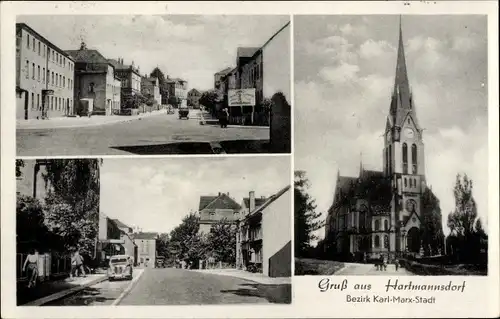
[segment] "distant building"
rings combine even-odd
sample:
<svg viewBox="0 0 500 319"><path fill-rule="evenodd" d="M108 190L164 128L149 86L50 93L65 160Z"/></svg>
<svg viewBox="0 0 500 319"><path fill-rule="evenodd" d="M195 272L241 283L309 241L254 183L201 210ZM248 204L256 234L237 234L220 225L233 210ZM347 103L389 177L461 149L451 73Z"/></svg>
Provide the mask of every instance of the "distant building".
<svg viewBox="0 0 500 319"><path fill-rule="evenodd" d="M240 217L241 206L233 199L229 195L229 193L220 193L216 196L201 196L199 206L199 215L200 233L209 233L213 225L220 221L225 220L230 223L235 223Z"/></svg>
<svg viewBox="0 0 500 319"><path fill-rule="evenodd" d="M75 62L75 101L79 101L76 107L75 113L79 115L86 115L90 110L93 114L108 115L117 114L121 106L116 103L116 93L115 70L112 64L109 63L105 57L96 50L92 49L87 49L86 44L82 42L79 50L67 50L66 52L74 58ZM92 100L92 106L87 106L87 100Z"/></svg>
<svg viewBox="0 0 500 319"><path fill-rule="evenodd" d="M231 67L228 67L214 74L214 89L219 90L223 89L222 88L221 85L223 85L223 80L225 77L232 69Z"/></svg>
<svg viewBox="0 0 500 319"><path fill-rule="evenodd" d="M137 265L140 267L151 268L156 268L156 257L157 253L156 248L156 242L158 238L158 233L150 232L142 232L133 234L134 242L137 245L138 259Z"/></svg>
<svg viewBox="0 0 500 319"><path fill-rule="evenodd" d="M131 101L137 96L141 96L141 76L139 68L135 66L134 61L129 65L124 64L123 58L118 58L117 60L113 59L108 59L109 63L113 65L115 69L116 77L121 80L121 110L126 109L132 108Z"/></svg>
<svg viewBox="0 0 500 319"><path fill-rule="evenodd" d="M241 213L240 218L243 218L251 212L265 203L267 199L263 196L255 198L255 193L256 192L253 191L249 192L249 197L247 197L243 198L240 211Z"/></svg>
<svg viewBox="0 0 500 319"><path fill-rule="evenodd" d="M171 78L167 76L166 82L169 94L169 103L178 107L185 108L187 107L187 100L188 82L182 79L176 78Z"/></svg>
<svg viewBox="0 0 500 319"><path fill-rule="evenodd" d="M74 61L72 57L24 23L16 23L16 119L48 118L65 116L73 114L74 88Z"/></svg>
<svg viewBox="0 0 500 319"><path fill-rule="evenodd" d="M153 96L154 99L157 105L161 105L162 97L160 93L159 82L158 78L152 77L142 77L141 88L142 94L146 96L148 95Z"/></svg>
<svg viewBox="0 0 500 319"><path fill-rule="evenodd" d="M101 266L105 267L109 262L110 257L116 255L128 255L133 260L135 265L137 262L137 246L134 242L131 233L127 232L130 228L117 219L112 219L102 212L99 213L98 237L98 241L96 249L97 254L96 258Z"/></svg>
<svg viewBox="0 0 500 319"><path fill-rule="evenodd" d="M290 186L287 186L265 200L263 203L255 199L252 192L250 193L248 206L252 208L249 212L238 221L236 244L236 263L239 268L247 269L252 266L257 268L265 275L271 277L291 277L291 215L291 197Z"/></svg>
<svg viewBox="0 0 500 319"><path fill-rule="evenodd" d="M202 94L201 92L196 89L192 88L188 93L187 98L187 102L188 106L193 107L191 108L198 109L199 107L199 100Z"/></svg>

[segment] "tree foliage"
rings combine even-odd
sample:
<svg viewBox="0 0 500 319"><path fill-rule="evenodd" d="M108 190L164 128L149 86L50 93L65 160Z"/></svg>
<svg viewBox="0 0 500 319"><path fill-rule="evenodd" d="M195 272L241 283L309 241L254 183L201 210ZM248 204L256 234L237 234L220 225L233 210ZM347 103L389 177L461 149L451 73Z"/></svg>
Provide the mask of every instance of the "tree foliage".
<svg viewBox="0 0 500 319"><path fill-rule="evenodd" d="M175 259L190 262L197 264L199 260L205 258L205 239L203 235L199 233L199 218L195 213L191 213L182 219L182 223L172 231L170 235L169 252Z"/></svg>
<svg viewBox="0 0 500 319"><path fill-rule="evenodd" d="M295 171L294 176L294 206L295 210L294 215L295 220L294 227L294 231L295 237L294 241L295 249L295 256L300 257L306 257L311 247L311 242L318 238L313 232L323 227L324 222L320 220L321 213L315 211L317 207L314 200L307 192L310 186L309 180L308 180L304 171Z"/></svg>
<svg viewBox="0 0 500 319"><path fill-rule="evenodd" d="M426 256L439 254L440 252L444 252L444 235L442 227L442 217L440 205L438 198L433 194L432 189L426 188L422 195L422 238L422 245Z"/></svg>
<svg viewBox="0 0 500 319"><path fill-rule="evenodd" d="M169 93L168 92L168 88L165 76L163 72L157 67L155 67L150 74L151 77L154 77L158 79L160 93L162 97L162 104L166 104L166 101L168 101L168 97Z"/></svg>
<svg viewBox="0 0 500 319"><path fill-rule="evenodd" d="M214 257L216 261L221 261L227 263L235 263L236 259L236 228L230 223L226 219L219 221L213 225L209 234L208 233L206 250L208 257Z"/></svg>
<svg viewBox="0 0 500 319"><path fill-rule="evenodd" d="M52 160L46 165L46 172L42 174L47 188L45 215L45 223L50 230L60 236L66 250L79 247L82 254L92 255L98 230L99 210L100 175L99 176L100 165L102 160L94 159L60 159Z"/></svg>
<svg viewBox="0 0 500 319"><path fill-rule="evenodd" d="M160 233L156 243L157 251L158 255L163 257L168 260L170 256L169 251L170 238L168 233Z"/></svg>
<svg viewBox="0 0 500 319"><path fill-rule="evenodd" d="M218 110L216 110L216 106L219 101L219 94L217 90L213 89L214 90L210 90L203 92L199 100L199 103L204 106L207 110L213 114Z"/></svg>
<svg viewBox="0 0 500 319"><path fill-rule="evenodd" d="M24 161L20 159L16 159L16 178L22 177L22 172L21 168L25 166L25 165Z"/></svg>
<svg viewBox="0 0 500 319"><path fill-rule="evenodd" d="M451 253L455 255L461 261L472 261L477 260L481 250L482 242L488 239L477 213L477 206L473 196L473 183L466 174L462 176L457 174L454 190L455 204L455 210L448 215L447 225L450 229L450 237L449 241L453 243Z"/></svg>

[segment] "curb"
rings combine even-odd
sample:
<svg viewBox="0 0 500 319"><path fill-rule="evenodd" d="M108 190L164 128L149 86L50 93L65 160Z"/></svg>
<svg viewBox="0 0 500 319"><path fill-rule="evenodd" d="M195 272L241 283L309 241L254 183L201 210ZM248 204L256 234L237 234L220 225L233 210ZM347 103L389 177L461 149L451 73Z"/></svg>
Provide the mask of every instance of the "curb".
<svg viewBox="0 0 500 319"><path fill-rule="evenodd" d="M129 285L122 293L112 304L112 306L116 306L117 305L130 293L132 289L137 283L139 279L145 271L146 270L142 270L138 275L133 278L131 283Z"/></svg>
<svg viewBox="0 0 500 319"><path fill-rule="evenodd" d="M51 302L62 298L71 294L73 294L88 287L104 281L108 279L107 275L96 279L85 284L53 294L36 300L23 305L21 306L40 306L49 302Z"/></svg>
<svg viewBox="0 0 500 319"><path fill-rule="evenodd" d="M110 122L98 123L93 123L77 125L70 125L51 127L28 127L22 128L16 126L16 130L22 131L35 130L57 129L70 128L77 128L86 127L101 126L114 124L131 122L137 120L139 120L143 118L148 117L159 115L161 115L161 113L159 114L150 115L144 116L139 116L139 117L120 120Z"/></svg>
<svg viewBox="0 0 500 319"><path fill-rule="evenodd" d="M289 278L290 282L286 282L282 283L283 282L275 283L268 282L261 280L257 279L259 278L241 276L236 274L226 273L220 273L201 270L195 269L194 271L201 273L209 274L219 276L231 277L240 279L253 282L260 284L267 285L265 284L280 285L284 285L291 284L291 277L287 277L285 278Z"/></svg>

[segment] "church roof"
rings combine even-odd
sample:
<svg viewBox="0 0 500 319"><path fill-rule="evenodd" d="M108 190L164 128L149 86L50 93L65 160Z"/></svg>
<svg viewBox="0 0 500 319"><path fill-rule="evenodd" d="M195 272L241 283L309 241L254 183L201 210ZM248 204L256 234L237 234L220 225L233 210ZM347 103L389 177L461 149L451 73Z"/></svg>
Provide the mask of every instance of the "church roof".
<svg viewBox="0 0 500 319"><path fill-rule="evenodd" d="M392 124L397 126L402 127L407 116L411 115L417 126L419 128L413 103L413 99L408 77L402 31L401 24L400 22L399 33L399 38L394 86L390 110L390 115Z"/></svg>

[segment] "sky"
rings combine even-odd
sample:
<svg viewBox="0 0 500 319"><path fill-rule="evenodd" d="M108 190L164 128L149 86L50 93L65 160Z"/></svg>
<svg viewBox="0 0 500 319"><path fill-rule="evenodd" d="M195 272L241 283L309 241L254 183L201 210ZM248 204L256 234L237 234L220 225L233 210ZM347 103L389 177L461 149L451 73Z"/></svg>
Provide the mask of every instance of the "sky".
<svg viewBox="0 0 500 319"><path fill-rule="evenodd" d="M399 28L399 16L392 15L344 16L298 16L294 17L295 133L295 170L305 170L311 183L310 194L315 199L319 211L325 213L332 203L337 171L346 176L358 176L361 159L365 169L382 170L383 134L389 109L391 93L394 81ZM423 134L427 183L440 200L445 235L449 233L446 221L448 213L454 209L453 189L457 173L466 173L474 182L473 192L483 224L487 224L488 149L487 72L487 21L485 16L422 16L402 16L402 27L409 80L413 93L417 117L424 130ZM324 228L317 233L324 237Z"/></svg>
<svg viewBox="0 0 500 319"><path fill-rule="evenodd" d="M133 62L139 66L141 73L150 73L157 65L165 74L187 80L189 88L204 90L213 88L213 78L215 73L227 67L235 66L237 46L260 47L276 32L289 21L289 16L264 15L240 16L212 15L199 16L191 15L117 15L113 16L99 15L49 15L45 16L19 16L17 22L24 22L63 50L78 49L83 39L89 49L96 49L107 58L123 58L126 64Z"/></svg>
<svg viewBox="0 0 500 319"><path fill-rule="evenodd" d="M101 169L100 211L111 218L118 219L131 227L140 227L143 231L162 232L169 232L181 223L182 218L186 216L190 211L197 212L199 204L200 196L218 195L219 192L228 193L237 203L241 204L243 197L248 197L249 191L255 191L256 197L273 195L286 186L290 185L291 177L290 158L286 156L260 157L239 157L217 158L209 157L187 158L126 158L104 159Z"/></svg>

